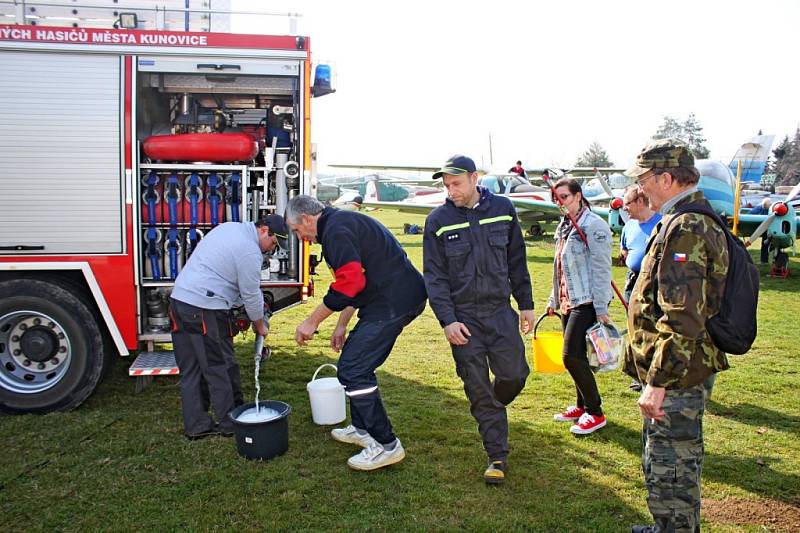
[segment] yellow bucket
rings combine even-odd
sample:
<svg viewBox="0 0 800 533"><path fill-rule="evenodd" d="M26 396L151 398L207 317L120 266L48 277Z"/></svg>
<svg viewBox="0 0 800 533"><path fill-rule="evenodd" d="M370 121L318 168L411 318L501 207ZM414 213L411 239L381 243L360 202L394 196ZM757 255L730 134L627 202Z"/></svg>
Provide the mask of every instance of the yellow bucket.
<svg viewBox="0 0 800 533"><path fill-rule="evenodd" d="M566 370L563 364L562 356L563 344L563 334L561 331L555 332L547 332L537 333L538 327L542 320L549 315L544 314L537 320L534 330L534 335L532 340L534 371L542 373L560 373ZM553 314L560 319L560 315Z"/></svg>

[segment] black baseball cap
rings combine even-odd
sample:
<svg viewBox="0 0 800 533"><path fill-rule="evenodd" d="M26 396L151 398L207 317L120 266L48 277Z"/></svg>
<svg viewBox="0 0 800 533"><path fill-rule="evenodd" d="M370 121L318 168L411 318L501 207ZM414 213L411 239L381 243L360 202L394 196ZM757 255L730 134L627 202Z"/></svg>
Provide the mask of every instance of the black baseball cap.
<svg viewBox="0 0 800 533"><path fill-rule="evenodd" d="M433 175L433 179L441 179L443 174L459 175L467 173L472 173L476 171L476 167L474 161L469 157L462 155L454 155L436 172Z"/></svg>
<svg viewBox="0 0 800 533"><path fill-rule="evenodd" d="M276 236L280 247L287 250L288 235L289 231L282 216L274 214L270 214L261 218L260 222L268 227L270 232Z"/></svg>

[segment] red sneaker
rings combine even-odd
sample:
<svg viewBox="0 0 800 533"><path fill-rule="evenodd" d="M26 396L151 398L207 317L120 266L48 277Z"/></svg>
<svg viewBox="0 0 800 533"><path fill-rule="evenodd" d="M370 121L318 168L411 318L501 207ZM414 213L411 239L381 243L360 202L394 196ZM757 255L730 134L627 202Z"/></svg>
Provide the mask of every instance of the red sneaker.
<svg viewBox="0 0 800 533"><path fill-rule="evenodd" d="M578 435L584 435L589 434L605 426L607 421L605 415L595 416L585 412L580 418L577 423L570 428L571 432Z"/></svg>
<svg viewBox="0 0 800 533"><path fill-rule="evenodd" d="M585 409L574 406L568 406L564 412L557 414L553 417L555 421L564 422L570 422L579 420L582 415L584 415Z"/></svg>

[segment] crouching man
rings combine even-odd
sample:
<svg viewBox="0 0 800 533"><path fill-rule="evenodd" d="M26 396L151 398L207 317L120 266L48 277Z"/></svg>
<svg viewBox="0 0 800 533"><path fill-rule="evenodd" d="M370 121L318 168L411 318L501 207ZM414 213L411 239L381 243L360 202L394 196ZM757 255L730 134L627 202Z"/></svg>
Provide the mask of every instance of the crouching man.
<svg viewBox="0 0 800 533"><path fill-rule="evenodd" d="M311 196L301 195L290 200L286 212L286 222L299 238L321 243L324 258L335 278L321 304L296 329L295 341L301 346L312 339L320 323L334 312L341 312L331 342L332 349L341 352L338 368L338 379L344 386L350 405L352 424L344 428L331 430L334 440L363 446L362 452L348 459L348 466L356 470L373 470L399 462L406 456L403 446L395 434L381 399L375 370L385 362L402 330L424 310L426 299L425 286L421 275L411 263L395 237L382 225L368 216L355 212L326 207ZM347 324L357 308L360 318L350 334L346 335Z"/></svg>

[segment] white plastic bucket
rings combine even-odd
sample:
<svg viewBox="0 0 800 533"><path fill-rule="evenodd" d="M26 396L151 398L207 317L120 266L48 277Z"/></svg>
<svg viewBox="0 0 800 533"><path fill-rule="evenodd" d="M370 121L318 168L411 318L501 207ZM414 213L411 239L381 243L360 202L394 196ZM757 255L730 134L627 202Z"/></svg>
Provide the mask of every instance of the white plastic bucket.
<svg viewBox="0 0 800 533"><path fill-rule="evenodd" d="M345 390L336 377L332 377L316 379L318 374L321 369L327 366L337 369L335 365L328 363L320 366L313 375L312 379L307 385L310 400L313 422L319 425L328 425L337 424L345 420L346 416Z"/></svg>

